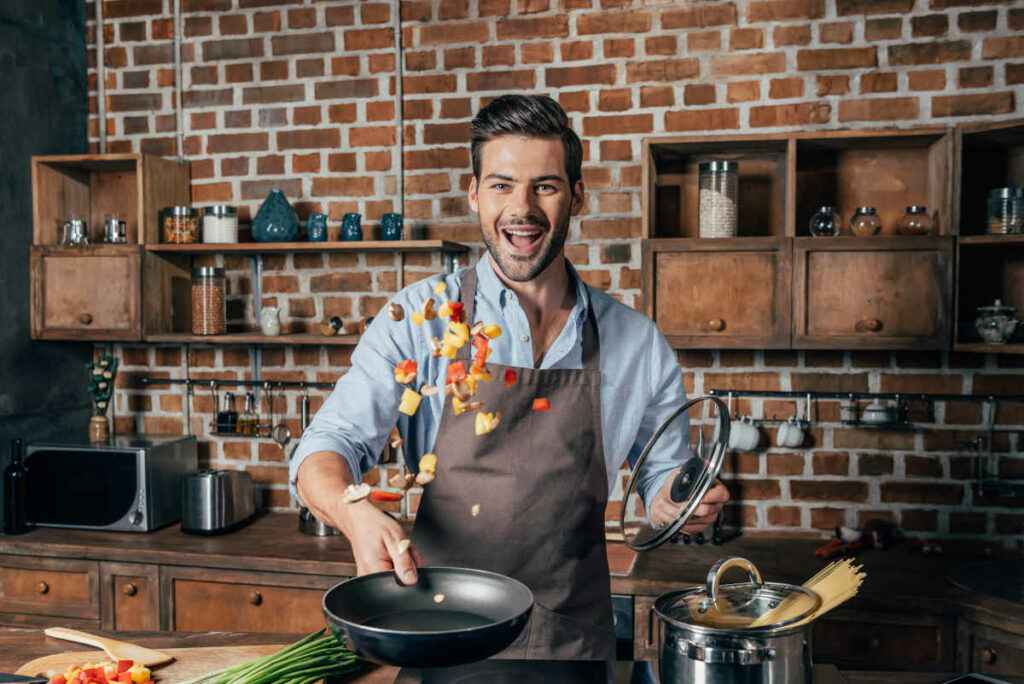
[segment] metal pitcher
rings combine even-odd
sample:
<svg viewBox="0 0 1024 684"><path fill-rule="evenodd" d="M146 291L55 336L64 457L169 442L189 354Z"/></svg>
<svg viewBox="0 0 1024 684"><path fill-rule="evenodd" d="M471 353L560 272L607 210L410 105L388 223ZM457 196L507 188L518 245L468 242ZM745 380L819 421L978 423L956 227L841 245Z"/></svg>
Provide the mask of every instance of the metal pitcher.
<svg viewBox="0 0 1024 684"><path fill-rule="evenodd" d="M88 229L87 223L84 219L72 218L63 223L60 245L65 246L83 246L89 244Z"/></svg>

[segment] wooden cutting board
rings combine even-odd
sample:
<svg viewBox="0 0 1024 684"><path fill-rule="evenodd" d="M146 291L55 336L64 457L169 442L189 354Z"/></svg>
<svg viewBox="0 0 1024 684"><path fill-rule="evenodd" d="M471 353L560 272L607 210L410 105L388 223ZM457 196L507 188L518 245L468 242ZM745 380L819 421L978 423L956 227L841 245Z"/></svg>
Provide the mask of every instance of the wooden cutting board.
<svg viewBox="0 0 1024 684"><path fill-rule="evenodd" d="M259 645L224 647L203 647L160 649L176 658L172 662L153 670L153 677L160 684L171 684L186 681L275 652L286 645ZM61 674L70 667L92 662L108 661L106 654L99 650L90 650L60 653L35 659L18 669L17 674L32 675L53 671Z"/></svg>

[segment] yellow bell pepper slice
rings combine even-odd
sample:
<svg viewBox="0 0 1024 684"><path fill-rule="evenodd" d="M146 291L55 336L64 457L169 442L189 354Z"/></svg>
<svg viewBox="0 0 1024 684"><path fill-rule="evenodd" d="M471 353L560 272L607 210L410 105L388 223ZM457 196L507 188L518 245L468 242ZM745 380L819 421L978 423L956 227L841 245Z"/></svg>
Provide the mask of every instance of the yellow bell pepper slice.
<svg viewBox="0 0 1024 684"><path fill-rule="evenodd" d="M500 424L500 412L496 412L492 413L482 412L477 413L475 421L475 432L477 436L482 436L494 430Z"/></svg>
<svg viewBox="0 0 1024 684"><path fill-rule="evenodd" d="M436 473L436 468L438 459L436 454L432 453L426 453L421 458L419 464L419 470L426 472Z"/></svg>
<svg viewBox="0 0 1024 684"><path fill-rule="evenodd" d="M490 324L485 326L484 325L483 334L492 340L502 335L502 329L499 325L495 324Z"/></svg>
<svg viewBox="0 0 1024 684"><path fill-rule="evenodd" d="M400 405L398 411L406 415L412 416L416 413L422 400L422 395L406 387L402 395Z"/></svg>
<svg viewBox="0 0 1024 684"><path fill-rule="evenodd" d="M442 279L436 283L434 287L434 291L437 295L441 295L445 294L447 289L445 281Z"/></svg>
<svg viewBox="0 0 1024 684"><path fill-rule="evenodd" d="M414 325L419 325L423 323L425 319L422 313L418 311L414 311L411 316L411 320Z"/></svg>

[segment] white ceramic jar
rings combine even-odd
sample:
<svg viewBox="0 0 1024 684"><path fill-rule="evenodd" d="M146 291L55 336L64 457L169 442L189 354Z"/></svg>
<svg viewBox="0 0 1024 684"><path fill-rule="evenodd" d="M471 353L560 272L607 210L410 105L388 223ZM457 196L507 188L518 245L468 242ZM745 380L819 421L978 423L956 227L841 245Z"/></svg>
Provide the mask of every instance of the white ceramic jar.
<svg viewBox="0 0 1024 684"><path fill-rule="evenodd" d="M202 231L202 242L207 243L238 243L238 220L236 208L228 205L214 205L204 208Z"/></svg>

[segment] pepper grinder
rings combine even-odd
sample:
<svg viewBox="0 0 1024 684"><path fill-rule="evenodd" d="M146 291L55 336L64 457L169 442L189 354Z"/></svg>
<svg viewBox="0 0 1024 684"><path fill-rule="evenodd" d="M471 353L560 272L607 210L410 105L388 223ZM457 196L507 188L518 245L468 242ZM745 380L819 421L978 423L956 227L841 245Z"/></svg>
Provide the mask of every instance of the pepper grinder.
<svg viewBox="0 0 1024 684"><path fill-rule="evenodd" d="M14 439L11 443L11 453L10 462L4 471L4 523L3 530L4 534L11 535L21 534L29 531L29 527L26 514L27 498L27 471L22 461L22 439Z"/></svg>

